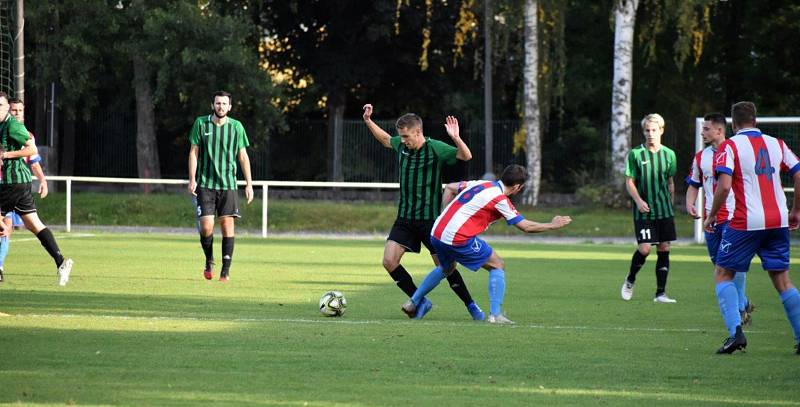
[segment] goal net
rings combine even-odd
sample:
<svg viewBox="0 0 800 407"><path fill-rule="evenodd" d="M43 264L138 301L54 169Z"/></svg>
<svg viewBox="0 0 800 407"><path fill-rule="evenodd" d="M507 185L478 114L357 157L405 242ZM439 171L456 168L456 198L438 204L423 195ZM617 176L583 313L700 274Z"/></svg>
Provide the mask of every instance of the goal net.
<svg viewBox="0 0 800 407"><path fill-rule="evenodd" d="M800 117L757 117L757 127L765 134L783 139L787 144L795 153L800 154ZM696 126L695 151L699 151L705 147L702 138L702 127L704 120L702 117L696 117ZM705 242L702 224L702 220L696 220L694 226L694 238L697 243L701 243ZM785 191L792 192L792 185L789 178L786 174L782 174L782 181ZM705 206L703 192L698 194L696 205L699 211ZM731 127L727 128L728 138L732 135ZM727 117L727 123L731 125L731 119Z"/></svg>
<svg viewBox="0 0 800 407"><path fill-rule="evenodd" d="M11 96L14 96L14 72L13 68L15 19L16 9L16 2L13 0L0 0L0 90Z"/></svg>

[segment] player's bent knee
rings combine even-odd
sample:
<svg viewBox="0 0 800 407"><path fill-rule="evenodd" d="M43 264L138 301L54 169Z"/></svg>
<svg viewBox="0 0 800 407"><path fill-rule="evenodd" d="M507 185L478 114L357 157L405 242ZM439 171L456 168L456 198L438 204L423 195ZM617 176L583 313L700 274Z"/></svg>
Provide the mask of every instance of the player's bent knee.
<svg viewBox="0 0 800 407"><path fill-rule="evenodd" d="M387 272L391 273L392 272L399 266L399 261L385 257L384 257L382 262L383 266Z"/></svg>

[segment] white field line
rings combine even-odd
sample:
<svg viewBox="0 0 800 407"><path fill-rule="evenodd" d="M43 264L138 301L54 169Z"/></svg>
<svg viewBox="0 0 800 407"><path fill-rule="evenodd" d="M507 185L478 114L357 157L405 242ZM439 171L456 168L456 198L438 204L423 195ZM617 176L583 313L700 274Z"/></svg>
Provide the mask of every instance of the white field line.
<svg viewBox="0 0 800 407"><path fill-rule="evenodd" d="M216 318L169 316L149 316L96 314L61 314L57 313L39 314L16 314L7 316L22 318L79 318L142 321L186 321L209 322L232 322L249 323L268 322L306 324L329 324L362 325L418 324L442 326L459 326L466 327L489 326L489 324L472 321L461 322L443 321L418 321L387 319L383 320L351 320L346 318L327 318L322 316L318 319L296 318ZM709 328L667 328L645 327L614 327L567 325L520 324L502 326L503 329L527 329L550 330L641 332L662 332L697 333L709 331ZM747 333L764 334L775 333L770 331L756 330L748 330Z"/></svg>
<svg viewBox="0 0 800 407"><path fill-rule="evenodd" d="M94 237L97 235L90 233L58 233L57 239L84 238ZM19 238L15 236L20 233L25 233L21 230L15 232L12 236L12 241L16 242L39 241L35 236L30 237Z"/></svg>

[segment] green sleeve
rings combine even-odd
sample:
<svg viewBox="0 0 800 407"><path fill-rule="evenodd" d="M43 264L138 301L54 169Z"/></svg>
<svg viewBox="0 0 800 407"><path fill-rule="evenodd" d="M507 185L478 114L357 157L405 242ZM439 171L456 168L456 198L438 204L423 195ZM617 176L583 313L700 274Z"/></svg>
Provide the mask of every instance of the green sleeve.
<svg viewBox="0 0 800 407"><path fill-rule="evenodd" d="M237 122L236 128L237 134L237 152L243 148L247 148L250 144L245 130L241 122Z"/></svg>
<svg viewBox="0 0 800 407"><path fill-rule="evenodd" d="M670 160L669 165L667 169L667 176L672 177L676 176L677 169L676 156L674 152L675 151L670 150Z"/></svg>
<svg viewBox="0 0 800 407"><path fill-rule="evenodd" d="M399 136L395 136L390 138L390 142L392 149L394 149L396 151L398 150L401 143L401 137Z"/></svg>
<svg viewBox="0 0 800 407"><path fill-rule="evenodd" d="M431 139L427 142L429 142L436 153L440 161L444 162L448 165L452 165L456 163L457 148L446 143L436 140Z"/></svg>
<svg viewBox="0 0 800 407"><path fill-rule="evenodd" d="M30 135L26 127L21 123L17 121L12 121L9 126L9 136L14 140L19 143L21 149L27 142L30 139Z"/></svg>
<svg viewBox="0 0 800 407"><path fill-rule="evenodd" d="M189 140L191 145L199 145L200 143L201 120L201 118L197 118L194 123L190 132L189 136Z"/></svg>
<svg viewBox="0 0 800 407"><path fill-rule="evenodd" d="M627 163L625 173L626 177L634 178L635 179L637 175L637 170L638 168L634 151L632 150L628 155Z"/></svg>

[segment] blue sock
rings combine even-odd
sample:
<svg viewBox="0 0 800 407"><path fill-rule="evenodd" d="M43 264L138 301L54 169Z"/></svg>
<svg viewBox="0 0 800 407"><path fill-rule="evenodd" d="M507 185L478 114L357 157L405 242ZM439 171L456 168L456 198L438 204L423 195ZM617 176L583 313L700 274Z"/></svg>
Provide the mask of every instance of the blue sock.
<svg viewBox="0 0 800 407"><path fill-rule="evenodd" d="M736 272L734 277L733 282L736 288L738 295L738 301L739 311L744 311L747 304L748 304L748 300L745 294L746 282L746 273L742 272Z"/></svg>
<svg viewBox="0 0 800 407"><path fill-rule="evenodd" d="M416 305L419 305L422 299L440 283L445 277L445 276L441 268L437 266L427 275L420 285L411 298L412 302Z"/></svg>
<svg viewBox="0 0 800 407"><path fill-rule="evenodd" d="M7 237L3 237L1 238L0 239L0 267L4 267L4 262L7 256L9 251L10 241Z"/></svg>
<svg viewBox="0 0 800 407"><path fill-rule="evenodd" d="M800 342L800 294L796 288L793 287L779 294L787 316L794 332L796 341Z"/></svg>
<svg viewBox="0 0 800 407"><path fill-rule="evenodd" d="M505 281L504 270L500 269L493 269L489 271L489 284L488 288L490 304L490 315L500 315L502 312L502 308L505 292Z"/></svg>
<svg viewBox="0 0 800 407"><path fill-rule="evenodd" d="M738 308L738 294L735 286L732 281L724 281L716 284L716 293L718 300L720 310L726 326L732 338L735 334L737 326L741 325L741 319Z"/></svg>

